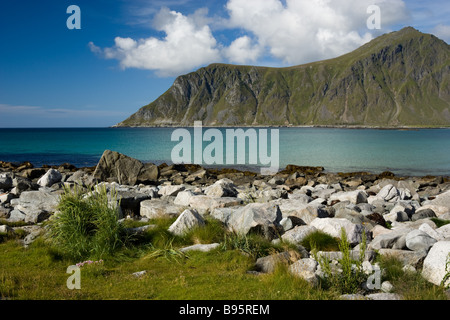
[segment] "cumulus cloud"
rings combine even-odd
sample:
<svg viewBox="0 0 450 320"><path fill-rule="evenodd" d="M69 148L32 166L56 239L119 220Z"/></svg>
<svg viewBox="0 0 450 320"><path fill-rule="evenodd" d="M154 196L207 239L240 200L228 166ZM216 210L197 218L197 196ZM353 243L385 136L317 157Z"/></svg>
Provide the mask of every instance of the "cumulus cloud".
<svg viewBox="0 0 450 320"><path fill-rule="evenodd" d="M230 62L239 64L252 63L256 62L259 57L261 56L262 52L262 47L257 44L253 44L251 38L247 36L243 36L238 38L231 43L229 47L224 48L224 55Z"/></svg>
<svg viewBox="0 0 450 320"><path fill-rule="evenodd" d="M109 48L101 49L91 42L90 47L92 51L98 53L100 49L106 59L118 59L122 68L135 68L153 70L162 76L177 75L191 70L197 67L220 60L220 51L217 47L217 43L208 25L201 23L202 12L197 12L195 16L189 17L175 11L171 11L167 8L163 8L156 16L153 22L154 27L159 31L165 32L166 36L162 39L153 37L137 40L130 38L115 37L115 46Z"/></svg>
<svg viewBox="0 0 450 320"><path fill-rule="evenodd" d="M448 43L450 43L450 26L448 25L439 24L439 25L434 28L432 32L435 36L447 42Z"/></svg>
<svg viewBox="0 0 450 320"><path fill-rule="evenodd" d="M91 42L89 46L92 51L108 59L117 59L123 69L132 68L152 70L161 76L175 76L214 62L225 62L241 64L256 63L269 60L281 62L285 65L293 65L331 58L350 52L371 40L374 36L388 31L391 26L409 20L410 14L403 0L228 0L224 9L228 15L218 19L216 14L213 19L206 8L201 8L188 16L164 7L150 20L152 28L166 35L162 37L151 37L140 39L118 37L114 38L114 46L102 49ZM367 10L370 5L378 5L381 10L381 30L369 30L366 25L370 14ZM233 38L234 31L238 31L240 35ZM445 35L445 25L439 31ZM228 45L218 42L217 39L224 40ZM214 35L212 29L219 34Z"/></svg>
<svg viewBox="0 0 450 320"><path fill-rule="evenodd" d="M230 16L229 20L230 26L243 29L253 34L261 46L267 47L271 55L289 64L298 64L337 56L348 52L371 40L373 36L366 26L366 22L368 18L367 8L374 4L381 8L381 23L387 25L406 19L408 15L404 2L400 0L381 0L377 1L369 0L286 0L284 4L281 0L229 0L226 6Z"/></svg>

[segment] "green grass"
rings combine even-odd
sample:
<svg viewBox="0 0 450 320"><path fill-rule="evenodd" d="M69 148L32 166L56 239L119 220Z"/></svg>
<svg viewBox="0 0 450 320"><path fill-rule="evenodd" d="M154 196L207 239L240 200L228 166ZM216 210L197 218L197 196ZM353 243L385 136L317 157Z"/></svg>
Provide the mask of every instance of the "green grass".
<svg viewBox="0 0 450 320"><path fill-rule="evenodd" d="M402 263L398 260L392 257L385 257L381 256L379 259L380 266L383 271L382 281L390 281L394 287L394 293L400 294L405 300L448 300L443 287L433 285L421 276L420 272L406 272L402 270Z"/></svg>
<svg viewBox="0 0 450 320"><path fill-rule="evenodd" d="M204 230L195 229L182 237L173 236L167 230L175 219L155 219L146 223L125 221L123 227L134 227L150 224L156 225L111 253L103 255L103 263L82 266L80 270L81 274L81 290L71 290L65 285L70 274L66 273L67 267L83 260L76 260L64 254L43 238L39 238L26 249L15 239L8 239L0 245L0 298L37 300L70 299L88 299L106 300L110 299L197 300L207 299L218 300L291 300L300 299L329 300L338 299L341 292L325 287L313 287L307 282L290 274L286 265L279 265L273 273L258 275L247 272L254 269L255 262L258 257L295 248L295 246L283 243L275 245L262 237L255 234L245 236L227 232L220 222L207 219ZM408 299L444 299L443 289L428 283L424 279L413 278L401 272L397 262L384 265L387 270L386 278L393 282L396 289ZM209 252L195 252L181 253L180 248L196 243L211 243L216 241L222 245ZM146 270L142 277L136 277L131 274Z"/></svg>
<svg viewBox="0 0 450 320"><path fill-rule="evenodd" d="M48 223L49 231L49 239L53 246L63 254L74 260L78 260L90 258L101 258L105 255L111 254L125 244L125 234L123 226L118 221L119 216L118 209L119 205L110 205L116 201L113 191L110 197L104 187L95 192L87 194L81 189L65 189L57 208L57 214L53 215Z"/></svg>
<svg viewBox="0 0 450 320"><path fill-rule="evenodd" d="M189 259L180 259L178 263L159 257L148 258L143 252L138 253L133 249L121 249L122 256L104 259L104 263L96 265L86 265L81 268L81 290L70 290L65 286L69 275L66 271L71 262L63 257L55 255L45 241L37 241L26 250L13 240L0 245L0 250L3 254L0 263L0 297L15 299L148 299L188 300L217 299L223 300L320 299L334 299L338 297L322 290L314 289L305 281L294 277L285 270L281 269L270 275L255 276L246 272L253 267L254 259L238 250L225 251L218 249L207 253L199 252L189 252ZM142 277L136 278L131 274L143 270L148 271Z"/></svg>
<svg viewBox="0 0 450 320"><path fill-rule="evenodd" d="M338 239L334 238L331 236L321 231L315 231L306 236L300 244L309 251L314 248L318 251L339 251L339 243Z"/></svg>

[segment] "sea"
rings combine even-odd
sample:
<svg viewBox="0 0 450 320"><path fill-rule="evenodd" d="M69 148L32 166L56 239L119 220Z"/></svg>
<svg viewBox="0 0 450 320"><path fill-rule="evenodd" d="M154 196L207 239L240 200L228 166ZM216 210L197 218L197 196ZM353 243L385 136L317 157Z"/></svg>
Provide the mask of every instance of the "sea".
<svg viewBox="0 0 450 320"><path fill-rule="evenodd" d="M251 129L259 138L267 136L267 154L277 155L277 164L281 170L289 164L304 166L323 166L326 172L352 172L363 171L375 173L389 171L399 176L450 175L450 129L410 129L406 130L297 127L263 128L241 128L247 134ZM29 161L36 167L69 163L79 167L91 167L96 165L105 149L112 150L140 160L157 164L172 163L174 149L179 150L182 142L191 144L192 149L184 151L178 155L190 155L194 164L196 155L206 150L211 151L212 142L219 143L213 146L223 146L223 155L218 147L210 154L214 156L222 156L223 161L199 163L207 167L218 167L233 168L258 172L267 163L258 158L257 163L251 160L251 156L255 151L254 144L258 143L258 155L265 140L245 140L245 161L238 157L238 144L236 139L234 148L226 148L230 143L225 130L236 130L240 128L201 128L200 139L195 138L196 131L192 128L182 128L184 134L191 134L191 140L184 140L174 133L177 128L26 128L10 129L0 128L0 160L19 163ZM195 146L195 141L203 141L201 147ZM210 140L204 139L208 131ZM271 134L277 132L276 140ZM235 154L227 159L230 152Z"/></svg>

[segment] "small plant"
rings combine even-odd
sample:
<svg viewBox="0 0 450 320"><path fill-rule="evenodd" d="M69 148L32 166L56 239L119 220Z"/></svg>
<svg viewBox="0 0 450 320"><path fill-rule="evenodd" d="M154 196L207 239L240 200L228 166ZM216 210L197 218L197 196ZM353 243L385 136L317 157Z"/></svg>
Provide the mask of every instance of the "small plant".
<svg viewBox="0 0 450 320"><path fill-rule="evenodd" d="M105 187L100 187L96 192L86 193L81 188L75 188L72 190L66 188L57 207L58 213L53 216L48 225L49 229L48 238L51 243L65 255L74 260L81 260L90 257L100 258L106 255L111 254L125 244L125 234L123 226L118 222L119 214L119 205L112 205L109 203L117 203L115 191L111 191L111 200Z"/></svg>
<svg viewBox="0 0 450 320"><path fill-rule="evenodd" d="M231 233L225 233L222 243L222 250L239 250L246 254L255 258L263 257L267 255L276 251L275 247L267 240L261 236L256 234L249 234L247 235L233 232Z"/></svg>
<svg viewBox="0 0 450 320"><path fill-rule="evenodd" d="M149 259L147 258L157 258L162 257L166 259L167 261L171 262L175 262L179 263L181 259L185 259L189 258L189 256L185 254L185 253L178 249L174 248L173 244L174 238L172 238L167 240L165 245L161 248L157 248L150 244L150 251L152 251L143 258Z"/></svg>
<svg viewBox="0 0 450 320"><path fill-rule="evenodd" d="M342 227L341 234L341 238L338 245L339 249L342 254L342 258L338 261L338 265L332 265L325 255L318 256L317 252L318 252L317 248L313 248L311 251L315 259L319 264L324 275L322 278L322 284L328 288L334 288L342 294L351 294L356 293L361 290L361 286L367 279L367 277L363 271L362 266L365 257L366 243L365 233L363 231L363 240L360 247L359 258L355 260L352 256L350 243L348 242L345 230Z"/></svg>

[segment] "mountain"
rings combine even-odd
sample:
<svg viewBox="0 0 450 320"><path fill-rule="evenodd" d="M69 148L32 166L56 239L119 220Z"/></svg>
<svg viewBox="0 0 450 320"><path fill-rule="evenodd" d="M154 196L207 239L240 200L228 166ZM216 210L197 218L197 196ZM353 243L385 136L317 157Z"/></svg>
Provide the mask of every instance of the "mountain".
<svg viewBox="0 0 450 320"><path fill-rule="evenodd" d="M374 126L389 127L412 126L450 126L450 52L448 44L432 35L421 33L410 26L399 31L380 36L352 52L336 58L287 68L277 68L213 64L186 75L179 76L164 94L116 126L192 126L195 120L201 120L205 126L321 125L340 126Z"/></svg>

